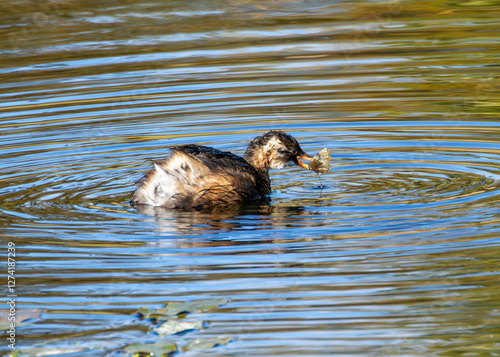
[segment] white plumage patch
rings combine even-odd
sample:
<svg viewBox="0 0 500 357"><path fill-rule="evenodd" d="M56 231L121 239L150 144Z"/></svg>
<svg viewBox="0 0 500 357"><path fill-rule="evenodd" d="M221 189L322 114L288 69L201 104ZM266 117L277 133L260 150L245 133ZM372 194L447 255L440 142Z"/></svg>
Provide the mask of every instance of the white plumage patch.
<svg viewBox="0 0 500 357"><path fill-rule="evenodd" d="M156 206L175 207L179 206L179 201L195 194L195 189L194 184L200 181L202 177L208 173L208 168L188 155L181 152L174 152L171 157L164 161L158 162L153 162L153 167L140 182L132 200L136 204L144 204Z"/></svg>
<svg viewBox="0 0 500 357"><path fill-rule="evenodd" d="M280 157L280 150L286 150L286 147L279 138L275 137L271 137L268 141L264 147L263 152L269 154L268 160L269 164L269 168L274 169L281 169L286 166L287 161Z"/></svg>

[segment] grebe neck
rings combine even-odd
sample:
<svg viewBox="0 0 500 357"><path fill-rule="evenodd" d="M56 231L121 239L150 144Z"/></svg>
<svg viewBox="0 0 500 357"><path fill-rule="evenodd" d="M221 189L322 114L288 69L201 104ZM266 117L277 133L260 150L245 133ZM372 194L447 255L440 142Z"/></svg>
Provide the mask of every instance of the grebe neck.
<svg viewBox="0 0 500 357"><path fill-rule="evenodd" d="M245 153L244 158L248 163L263 175L268 176L269 170L269 161L267 153L261 148L256 148L249 145Z"/></svg>

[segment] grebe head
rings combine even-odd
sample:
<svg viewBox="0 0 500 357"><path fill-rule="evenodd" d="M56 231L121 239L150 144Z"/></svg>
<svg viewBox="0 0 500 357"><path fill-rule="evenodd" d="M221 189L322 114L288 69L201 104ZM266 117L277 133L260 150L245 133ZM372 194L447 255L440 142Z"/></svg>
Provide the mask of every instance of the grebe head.
<svg viewBox="0 0 500 357"><path fill-rule="evenodd" d="M250 143L245 153L244 158L254 167L259 170L267 172L269 168L274 169L281 169L289 163L293 163L299 165L304 168L309 169L308 165L300 160L303 159L309 160L312 158L303 151L295 138L281 131L275 131L273 130L257 137Z"/></svg>

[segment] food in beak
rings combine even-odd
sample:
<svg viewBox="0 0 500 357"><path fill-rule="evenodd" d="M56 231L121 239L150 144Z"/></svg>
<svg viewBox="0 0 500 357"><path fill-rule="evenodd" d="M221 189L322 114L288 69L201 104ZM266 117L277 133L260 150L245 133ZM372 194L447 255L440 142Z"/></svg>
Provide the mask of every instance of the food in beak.
<svg viewBox="0 0 500 357"><path fill-rule="evenodd" d="M317 154L313 157L309 163L308 168L313 171L319 174L322 173L326 173L330 168L330 162L329 164L330 159L331 159L329 150L326 148L324 148Z"/></svg>

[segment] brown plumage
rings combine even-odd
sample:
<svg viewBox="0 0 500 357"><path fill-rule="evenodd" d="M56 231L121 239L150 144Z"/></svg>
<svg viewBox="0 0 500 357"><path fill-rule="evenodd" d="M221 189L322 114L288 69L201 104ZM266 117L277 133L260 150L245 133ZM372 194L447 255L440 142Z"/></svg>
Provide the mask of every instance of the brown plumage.
<svg viewBox="0 0 500 357"><path fill-rule="evenodd" d="M208 210L217 209L254 200L265 196L270 193L270 186L269 169L278 169L283 167L289 162L308 168L307 164L301 162L300 159L310 159L293 137L281 131L271 131L254 139L249 145L243 159L229 152L225 152L209 147L194 145L188 145L172 147L170 156L165 160L153 162L153 168L138 182L136 190L130 202L135 205L143 204L188 210Z"/></svg>

